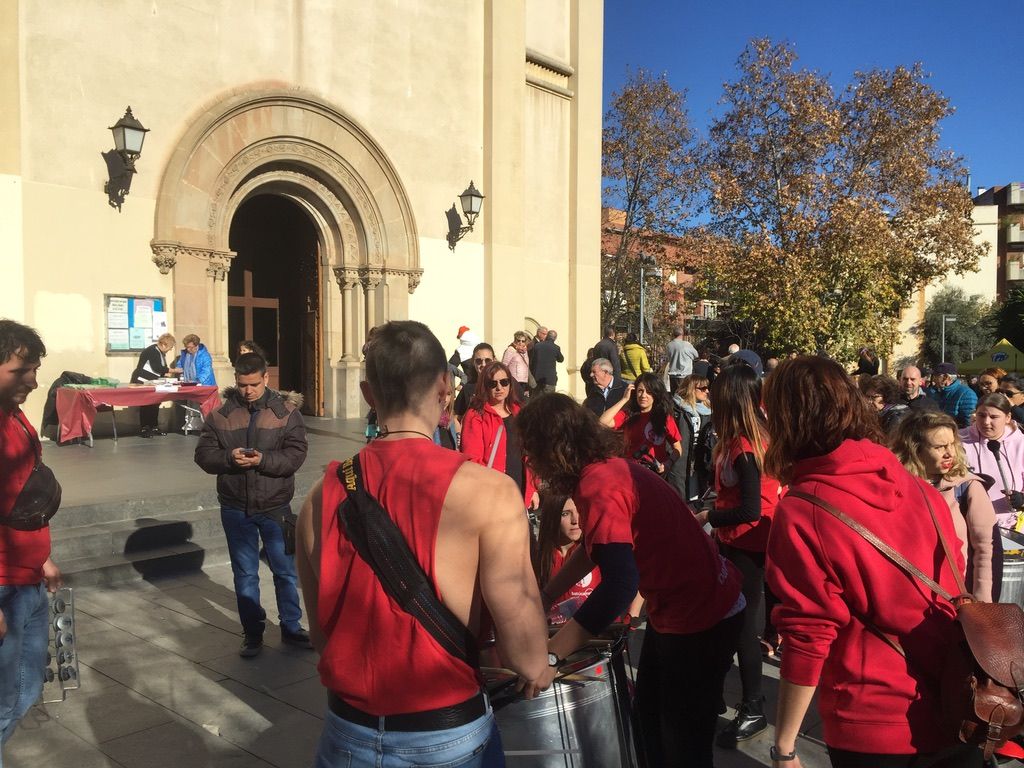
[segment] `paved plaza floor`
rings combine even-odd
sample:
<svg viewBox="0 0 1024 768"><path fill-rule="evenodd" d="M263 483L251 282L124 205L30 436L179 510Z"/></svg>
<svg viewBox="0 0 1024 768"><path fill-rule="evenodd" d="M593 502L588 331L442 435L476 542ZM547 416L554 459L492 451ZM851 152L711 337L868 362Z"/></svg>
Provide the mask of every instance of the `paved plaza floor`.
<svg viewBox="0 0 1024 768"><path fill-rule="evenodd" d="M4 751L5 768L167 768L183 766L230 768L309 768L321 728L326 696L316 673L316 653L281 645L276 631L267 630L265 650L253 660L237 656L240 635L229 566L217 565L189 575L103 588L90 587L74 590L82 689L68 692L65 702L38 705L31 710ZM770 730L733 752L719 750L716 763L723 768L767 765ZM819 742L807 740L800 747L807 768L828 765ZM263 567L262 598L270 618L276 615L270 570ZM731 673L726 701L738 700L738 676ZM769 677L777 675L775 667L765 664ZM769 679L769 698L775 695L773 680Z"/></svg>

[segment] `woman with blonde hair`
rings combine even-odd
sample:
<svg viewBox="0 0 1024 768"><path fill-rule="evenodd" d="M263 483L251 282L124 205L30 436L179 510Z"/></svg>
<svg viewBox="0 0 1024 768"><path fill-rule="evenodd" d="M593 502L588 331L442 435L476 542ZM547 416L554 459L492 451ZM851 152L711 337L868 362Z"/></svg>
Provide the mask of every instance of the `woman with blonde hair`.
<svg viewBox="0 0 1024 768"><path fill-rule="evenodd" d="M521 398L528 398L529 388L529 377L530 373L528 351L528 344L530 340L530 335L524 331L516 331L511 344L505 351L501 362L509 369L518 389L518 393Z"/></svg>
<svg viewBox="0 0 1024 768"><path fill-rule="evenodd" d="M686 500L691 501L698 499L708 487L708 472L703 468L709 464L700 453L698 442L702 431L711 420L710 382L707 378L691 374L683 378L677 390L673 395L673 411L681 437L680 441L681 451L666 480L675 487Z"/></svg>
<svg viewBox="0 0 1024 768"><path fill-rule="evenodd" d="M970 472L955 420L944 412L918 411L901 422L892 438L892 449L909 473L927 480L940 492L949 506L966 564L965 582L977 601L990 602L998 599L1002 553L993 505L987 494L986 482L992 482Z"/></svg>

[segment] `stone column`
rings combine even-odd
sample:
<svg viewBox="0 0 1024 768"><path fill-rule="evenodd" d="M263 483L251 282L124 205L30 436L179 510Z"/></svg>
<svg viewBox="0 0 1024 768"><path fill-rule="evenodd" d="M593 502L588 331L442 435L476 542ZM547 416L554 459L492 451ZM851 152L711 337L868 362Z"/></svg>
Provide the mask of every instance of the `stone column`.
<svg viewBox="0 0 1024 768"><path fill-rule="evenodd" d="M365 319L367 332L381 322L382 299L381 290L383 279L382 270L378 267L371 267L360 270L360 276L364 289L366 314Z"/></svg>
<svg viewBox="0 0 1024 768"><path fill-rule="evenodd" d="M211 282L208 288L208 313L210 337L204 341L211 355L215 376L219 383L231 382L233 376L228 351L229 336L228 329L227 275L230 270L232 260L236 254L232 252L209 251L208 255L209 263L205 271Z"/></svg>
<svg viewBox="0 0 1024 768"><path fill-rule="evenodd" d="M334 267L334 274L342 294L342 355L340 360L344 362L359 362L356 337L358 326L357 302L353 291L360 283L358 273L354 270L347 269L342 267Z"/></svg>

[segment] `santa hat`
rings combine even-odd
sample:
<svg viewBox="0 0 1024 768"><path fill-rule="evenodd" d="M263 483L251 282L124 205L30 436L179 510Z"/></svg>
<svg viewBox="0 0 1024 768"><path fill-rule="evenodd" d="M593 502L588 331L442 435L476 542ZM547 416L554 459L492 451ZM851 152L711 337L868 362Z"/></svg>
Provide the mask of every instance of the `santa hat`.
<svg viewBox="0 0 1024 768"><path fill-rule="evenodd" d="M470 330L468 326L460 326L460 327L457 333L457 338L461 338L464 332Z"/></svg>

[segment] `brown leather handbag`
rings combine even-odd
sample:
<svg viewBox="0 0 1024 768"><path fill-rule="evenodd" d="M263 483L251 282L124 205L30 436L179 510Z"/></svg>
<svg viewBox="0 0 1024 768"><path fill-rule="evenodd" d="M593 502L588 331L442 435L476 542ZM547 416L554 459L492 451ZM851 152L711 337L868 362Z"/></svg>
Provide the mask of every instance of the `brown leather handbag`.
<svg viewBox="0 0 1024 768"><path fill-rule="evenodd" d="M984 750L986 761L991 757L995 749L1024 730L1024 612L1018 604L976 603L968 592L922 483L921 489L948 563L954 574L961 595L952 595L863 525L816 496L793 490L788 495L803 499L825 510L858 533L891 562L926 585L933 592L951 603L957 612L941 682L941 697L945 732L965 743L975 744ZM906 659L906 653L896 639L886 634L870 623L861 619L867 628Z"/></svg>

